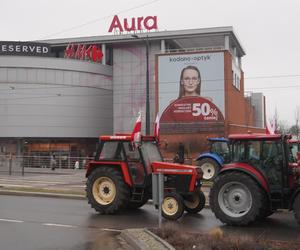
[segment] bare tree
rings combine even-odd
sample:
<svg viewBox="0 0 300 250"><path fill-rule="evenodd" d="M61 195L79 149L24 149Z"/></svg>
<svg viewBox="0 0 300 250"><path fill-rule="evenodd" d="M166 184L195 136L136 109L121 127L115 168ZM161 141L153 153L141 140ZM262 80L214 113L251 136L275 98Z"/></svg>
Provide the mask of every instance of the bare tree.
<svg viewBox="0 0 300 250"><path fill-rule="evenodd" d="M283 134L289 133L288 132L289 130L287 122L284 120L277 120L276 123L277 124L276 127L276 133Z"/></svg>
<svg viewBox="0 0 300 250"><path fill-rule="evenodd" d="M295 130L296 133L295 134L298 141L299 139L299 128L300 112L300 106L297 106L295 110L295 128L296 132Z"/></svg>

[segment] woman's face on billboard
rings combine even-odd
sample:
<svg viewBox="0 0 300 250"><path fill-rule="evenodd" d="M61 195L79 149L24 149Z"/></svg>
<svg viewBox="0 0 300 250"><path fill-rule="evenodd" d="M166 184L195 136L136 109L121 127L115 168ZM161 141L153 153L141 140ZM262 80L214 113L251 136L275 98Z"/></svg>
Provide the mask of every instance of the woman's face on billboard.
<svg viewBox="0 0 300 250"><path fill-rule="evenodd" d="M199 76L197 71L192 69L188 69L184 70L181 82L184 88L184 96L191 96L198 95L198 93L196 91L197 88L200 82Z"/></svg>

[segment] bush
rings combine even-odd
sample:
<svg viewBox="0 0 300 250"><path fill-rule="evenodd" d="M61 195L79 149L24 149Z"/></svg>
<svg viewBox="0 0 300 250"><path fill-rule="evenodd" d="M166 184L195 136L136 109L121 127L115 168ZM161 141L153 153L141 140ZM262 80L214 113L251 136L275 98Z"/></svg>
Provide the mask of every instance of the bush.
<svg viewBox="0 0 300 250"><path fill-rule="evenodd" d="M152 229L148 229L166 241L171 245L177 250L195 249L198 250L224 250L222 249L239 250L295 250L300 249L300 242L287 242L267 240L257 239L250 237L241 237L233 236L226 234L219 228L213 229L209 233L189 232L184 232L177 227L172 224L167 224L159 230L158 228Z"/></svg>

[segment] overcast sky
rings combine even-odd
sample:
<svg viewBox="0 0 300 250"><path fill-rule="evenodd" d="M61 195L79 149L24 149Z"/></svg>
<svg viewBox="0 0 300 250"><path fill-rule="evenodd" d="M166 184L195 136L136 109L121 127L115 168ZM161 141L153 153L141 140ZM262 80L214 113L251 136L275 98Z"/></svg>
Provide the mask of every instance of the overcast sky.
<svg viewBox="0 0 300 250"><path fill-rule="evenodd" d="M1 8L0 23L1 30L0 35L0 41L20 41L101 35L106 35L113 16L117 13L120 18L125 18L154 15L158 16L158 27L160 31L227 26L233 26L235 32L246 52L242 60L242 67L245 74L245 87L247 91L263 92L267 99L267 117L271 118L277 108L278 118L290 125L295 124L295 111L300 105L300 0L209 0L205 1L193 0L178 1L170 0L129 0L123 1L112 0L108 1L90 0L83 1L73 0L1 0L0 4Z"/></svg>

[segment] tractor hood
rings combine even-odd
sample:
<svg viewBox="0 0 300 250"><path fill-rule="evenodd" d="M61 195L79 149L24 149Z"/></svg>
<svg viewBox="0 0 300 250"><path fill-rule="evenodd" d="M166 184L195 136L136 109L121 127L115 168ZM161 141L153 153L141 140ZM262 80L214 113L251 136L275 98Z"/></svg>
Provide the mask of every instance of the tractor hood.
<svg viewBox="0 0 300 250"><path fill-rule="evenodd" d="M153 170L153 173L172 174L178 174L195 175L199 177L200 174L202 179L203 173L200 167L196 166L180 164L165 162L152 162L151 166Z"/></svg>

